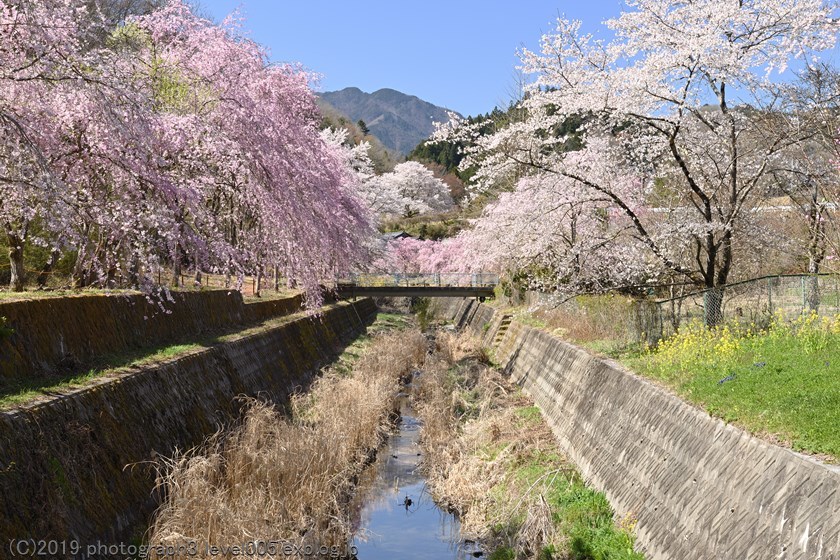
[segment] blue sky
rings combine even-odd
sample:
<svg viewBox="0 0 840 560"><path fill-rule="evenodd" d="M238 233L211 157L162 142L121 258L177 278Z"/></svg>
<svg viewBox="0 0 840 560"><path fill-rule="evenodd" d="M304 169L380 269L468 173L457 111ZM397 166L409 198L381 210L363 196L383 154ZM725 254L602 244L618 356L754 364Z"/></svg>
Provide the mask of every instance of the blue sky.
<svg viewBox="0 0 840 560"><path fill-rule="evenodd" d="M553 30L553 23L559 14L582 20L584 31L601 34L605 31L601 22L619 14L624 4L622 0L524 0L515 3L509 0L366 0L344 1L305 0L198 0L205 14L218 21L237 8L241 9L253 39L269 47L274 62L300 62L308 69L322 75L318 90L329 91L354 86L368 92L383 88L392 88L467 115L489 112L496 105L506 106L515 90L516 50L523 46L537 50L541 34ZM833 59L838 61L840 49L835 48Z"/></svg>
<svg viewBox="0 0 840 560"><path fill-rule="evenodd" d="M198 0L205 12L217 21L240 6L253 39L269 47L274 62L301 62L305 67L323 75L318 90L329 91L355 85L368 93L387 86L467 115L488 112L498 103L507 104L511 97L509 91L515 82L516 50L523 45L537 49L541 34L551 30L558 13L582 20L589 31L595 31L603 20L618 14L622 4L619 0L593 1L524 0L517 3L499 0L365 0L343 1L302 0Z"/></svg>

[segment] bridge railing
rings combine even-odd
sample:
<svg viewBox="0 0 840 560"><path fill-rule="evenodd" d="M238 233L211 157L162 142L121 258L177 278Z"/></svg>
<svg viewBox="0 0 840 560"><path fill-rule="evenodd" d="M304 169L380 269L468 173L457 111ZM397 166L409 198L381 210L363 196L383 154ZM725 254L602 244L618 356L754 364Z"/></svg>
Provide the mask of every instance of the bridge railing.
<svg viewBox="0 0 840 560"><path fill-rule="evenodd" d="M499 283L499 275L490 273L396 273L362 274L351 274L344 282L362 287L466 287L493 287Z"/></svg>

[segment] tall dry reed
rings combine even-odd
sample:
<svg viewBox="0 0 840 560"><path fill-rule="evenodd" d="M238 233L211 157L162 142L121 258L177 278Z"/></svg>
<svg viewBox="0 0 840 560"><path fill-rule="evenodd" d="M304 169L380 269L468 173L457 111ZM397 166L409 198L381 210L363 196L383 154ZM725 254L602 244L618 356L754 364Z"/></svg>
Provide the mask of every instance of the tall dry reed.
<svg viewBox="0 0 840 560"><path fill-rule="evenodd" d="M518 411L532 403L497 371L484 363L479 341L472 336L440 333L437 338L438 351L428 359L416 391L416 408L423 423L421 439L425 454L423 467L435 501L459 513L462 534L480 539L490 546L513 544L513 548L525 554L553 540L554 526L540 484L526 489L512 483L511 465L521 465L535 454L555 452L556 448L551 431L544 422L539 421L523 426ZM493 529L502 526L513 527L513 534L493 534ZM494 489L507 487L507 496L500 496ZM511 524L511 519L520 519L521 523Z"/></svg>
<svg viewBox="0 0 840 560"><path fill-rule="evenodd" d="M160 483L166 496L150 530L150 546L170 546L169 551L159 555L152 547L152 558L224 558L210 547L224 551L233 546L262 546L263 551L294 551L332 547L341 551L350 532L347 504L353 481L385 437L393 418L400 378L421 365L426 353L426 340L420 333L393 332L376 336L347 376L328 370L315 382L307 394L293 397L291 418L283 414L270 404L249 399L241 423L229 432L217 434L199 449L175 457L164 467Z"/></svg>

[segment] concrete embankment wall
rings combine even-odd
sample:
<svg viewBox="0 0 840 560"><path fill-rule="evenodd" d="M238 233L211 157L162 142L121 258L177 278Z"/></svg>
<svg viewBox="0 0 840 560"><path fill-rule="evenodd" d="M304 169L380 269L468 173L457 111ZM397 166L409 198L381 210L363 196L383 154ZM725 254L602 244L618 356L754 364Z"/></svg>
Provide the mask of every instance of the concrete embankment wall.
<svg viewBox="0 0 840 560"><path fill-rule="evenodd" d="M306 387L315 372L372 321L377 309L370 298L350 304L344 303L325 306L320 316L277 319L247 330L229 340L155 366L148 366L98 379L89 386L27 407L0 413L0 542L5 548L10 539L77 539L82 543L127 543L136 529L147 522L156 504L154 457L192 448L236 416L242 404L237 395L258 396L281 404L292 391Z"/></svg>
<svg viewBox="0 0 840 560"><path fill-rule="evenodd" d="M620 517L637 518L638 547L653 559L696 560L840 559L840 469L755 438L740 429L716 419L609 360L600 359L549 334L514 322L505 327L498 311L472 300L435 302L437 312L483 338L485 344L495 347L495 356L515 380L520 383L538 404L565 452L593 486L604 492Z"/></svg>
<svg viewBox="0 0 840 560"><path fill-rule="evenodd" d="M4 302L0 304L0 317L6 317L6 326L14 330L9 337L0 337L0 382L46 375L57 370L70 370L82 367L93 358L181 339L207 332L228 329L299 311L303 302L300 295L245 304L240 293L234 289L190 292L173 292L171 300L151 300L142 294L87 295Z"/></svg>

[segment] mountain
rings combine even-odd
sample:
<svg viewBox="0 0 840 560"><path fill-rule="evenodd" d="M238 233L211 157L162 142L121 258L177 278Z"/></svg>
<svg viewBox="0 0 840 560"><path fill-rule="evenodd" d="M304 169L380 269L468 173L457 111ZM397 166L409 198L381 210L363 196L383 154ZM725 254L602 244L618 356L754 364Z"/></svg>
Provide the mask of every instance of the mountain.
<svg viewBox="0 0 840 560"><path fill-rule="evenodd" d="M349 87L338 91L319 93L320 98L354 121L363 120L372 135L376 136L388 149L406 155L422 141L428 138L434 129L432 122L444 122L448 120L447 109L437 106L413 96L391 89L381 89L371 93L366 93L355 87Z"/></svg>
<svg viewBox="0 0 840 560"><path fill-rule="evenodd" d="M321 98L316 99L322 118L321 128L329 127L334 129L345 128L349 133L347 141L349 145L355 146L364 141L369 143L368 155L371 159L376 174L381 174L393 171L394 167L402 158L394 152L387 149L378 138L367 132L361 130L357 123Z"/></svg>

